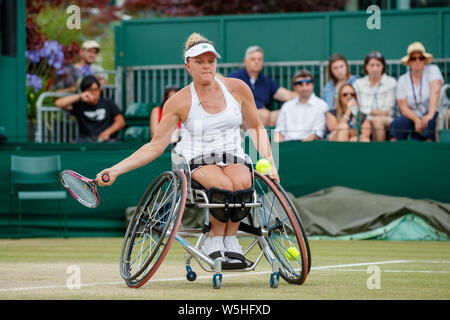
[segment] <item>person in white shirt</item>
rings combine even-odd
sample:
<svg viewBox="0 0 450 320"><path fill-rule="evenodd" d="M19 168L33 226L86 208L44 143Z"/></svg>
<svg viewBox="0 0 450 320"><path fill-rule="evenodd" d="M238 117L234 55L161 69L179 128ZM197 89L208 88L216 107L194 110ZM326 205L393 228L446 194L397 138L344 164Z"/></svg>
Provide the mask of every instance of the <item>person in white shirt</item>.
<svg viewBox="0 0 450 320"><path fill-rule="evenodd" d="M436 135L435 131L438 114L437 110L443 78L442 74L436 65L430 65L433 58L432 54L426 52L425 48L421 42L414 42L407 48L407 55L400 60L404 65L409 66L408 72L400 76L397 85L397 100L402 116L395 119L391 124L390 137L390 141L402 140L406 140L411 132L411 139L418 140L435 141Z"/></svg>
<svg viewBox="0 0 450 320"><path fill-rule="evenodd" d="M298 71L294 74L293 81L294 90L300 95L283 104L276 125L274 139L275 142L280 142L294 140L306 141L319 140L324 138L326 127L325 113L328 111L328 104L323 100L319 98L313 93L314 85L314 80L310 72L306 71Z"/></svg>
<svg viewBox="0 0 450 320"><path fill-rule="evenodd" d="M355 81L354 86L362 113L366 114L372 125L372 141L386 141L386 128L388 130L393 119L396 100L396 90L397 82L393 77L386 75L386 65L384 56L379 51L373 51L368 53L364 61L363 69L366 76Z"/></svg>

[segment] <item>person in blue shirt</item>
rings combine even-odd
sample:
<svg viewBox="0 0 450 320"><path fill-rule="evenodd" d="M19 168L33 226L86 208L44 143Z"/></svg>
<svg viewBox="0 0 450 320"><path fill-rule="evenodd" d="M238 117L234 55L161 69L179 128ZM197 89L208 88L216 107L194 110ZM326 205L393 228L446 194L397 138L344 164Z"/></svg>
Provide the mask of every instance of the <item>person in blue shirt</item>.
<svg viewBox="0 0 450 320"><path fill-rule="evenodd" d="M263 50L258 46L251 46L246 51L244 59L245 68L232 71L227 77L242 79L250 88L254 97L258 114L264 126L275 126L279 112L279 110L271 111L268 108L272 101L274 99L282 102L287 101L297 96L295 92L279 86L276 82L261 73L263 66Z"/></svg>
<svg viewBox="0 0 450 320"><path fill-rule="evenodd" d="M329 57L328 63L328 76L329 82L323 87L322 92L322 99L326 101L328 105L330 110L335 109L336 105L336 95L342 85L347 83L352 85L360 76L350 74L350 70L346 58L341 54L334 54Z"/></svg>

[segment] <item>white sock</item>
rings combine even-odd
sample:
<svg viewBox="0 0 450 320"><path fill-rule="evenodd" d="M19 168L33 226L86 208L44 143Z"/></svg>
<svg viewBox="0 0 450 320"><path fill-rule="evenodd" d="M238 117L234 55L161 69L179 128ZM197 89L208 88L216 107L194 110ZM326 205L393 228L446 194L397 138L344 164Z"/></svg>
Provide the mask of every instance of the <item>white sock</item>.
<svg viewBox="0 0 450 320"><path fill-rule="evenodd" d="M242 251L237 238L235 235L231 235L233 236L225 236L224 239L224 245L226 249L230 249L229 251L241 253Z"/></svg>

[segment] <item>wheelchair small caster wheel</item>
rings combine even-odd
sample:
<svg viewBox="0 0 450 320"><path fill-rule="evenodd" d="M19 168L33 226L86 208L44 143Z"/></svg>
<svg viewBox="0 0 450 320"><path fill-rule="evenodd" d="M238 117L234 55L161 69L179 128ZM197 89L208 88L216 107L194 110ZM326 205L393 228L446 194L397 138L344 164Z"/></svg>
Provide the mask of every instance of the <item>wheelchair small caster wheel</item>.
<svg viewBox="0 0 450 320"><path fill-rule="evenodd" d="M192 271L192 272L187 273L186 277L188 281L192 281L191 282L195 281L197 276L195 272Z"/></svg>
<svg viewBox="0 0 450 320"><path fill-rule="evenodd" d="M277 288L279 283L279 279L280 277L279 273L272 273L270 279L270 287L273 288Z"/></svg>
<svg viewBox="0 0 450 320"><path fill-rule="evenodd" d="M213 279L213 288L215 289L219 289L221 288L222 278L222 274L218 273L220 274L214 274Z"/></svg>
<svg viewBox="0 0 450 320"><path fill-rule="evenodd" d="M197 274L192 270L190 266L186 266L187 273L186 276L187 280L193 282L191 281L195 281L197 277Z"/></svg>

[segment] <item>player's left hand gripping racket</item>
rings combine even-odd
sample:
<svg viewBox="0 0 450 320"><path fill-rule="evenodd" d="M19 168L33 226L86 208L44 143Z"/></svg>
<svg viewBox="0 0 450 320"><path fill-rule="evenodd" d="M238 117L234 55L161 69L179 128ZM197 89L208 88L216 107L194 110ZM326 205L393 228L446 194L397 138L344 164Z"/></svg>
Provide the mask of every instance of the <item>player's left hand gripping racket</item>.
<svg viewBox="0 0 450 320"><path fill-rule="evenodd" d="M79 202L85 206L90 208L94 208L98 206L100 201L99 196L97 190L97 183L95 180L87 178L71 170L65 170L60 173L60 179L63 185L72 196ZM103 182L107 183L110 179L109 174L103 174L102 177Z"/></svg>

